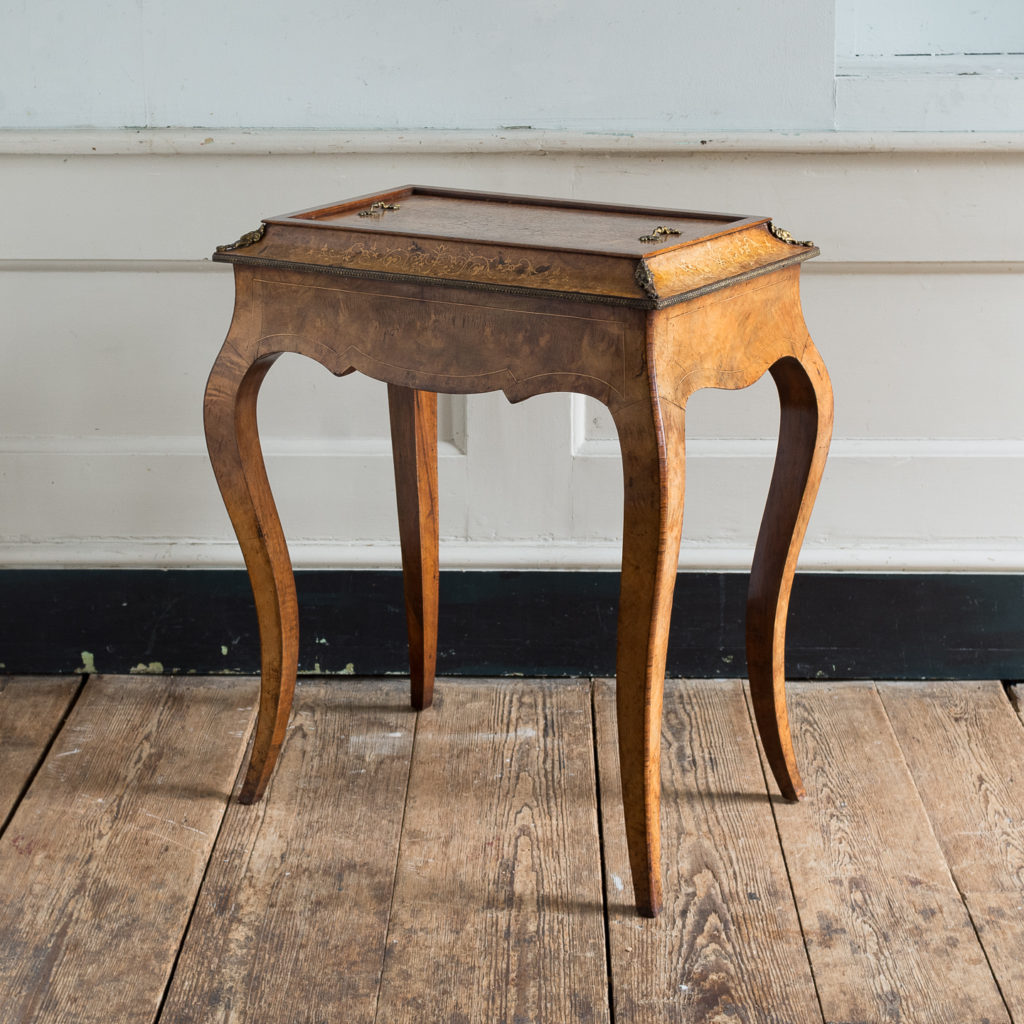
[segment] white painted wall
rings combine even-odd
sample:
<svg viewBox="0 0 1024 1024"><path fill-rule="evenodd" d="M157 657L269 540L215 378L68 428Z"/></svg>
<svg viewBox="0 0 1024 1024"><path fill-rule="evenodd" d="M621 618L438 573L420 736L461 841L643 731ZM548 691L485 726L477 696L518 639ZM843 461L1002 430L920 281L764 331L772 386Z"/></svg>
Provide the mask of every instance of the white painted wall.
<svg viewBox="0 0 1024 1024"><path fill-rule="evenodd" d="M1024 569L1024 417L1020 413L1023 211L1019 198L1024 138L1016 132L840 133L832 8L816 2L703 6L640 4L626 20L619 4L523 3L510 12L460 2L379 10L307 0L291 4L36 3L13 6L0 42L0 187L6 200L0 244L0 565L240 565L240 560L207 463L200 430L202 385L231 316L232 278L208 253L270 215L409 181L590 199L763 214L822 246L823 257L804 267L807 320L833 375L837 401L836 441L802 563L817 568ZM598 405L566 396L543 396L516 407L495 395L443 400L441 475L443 556L446 566L615 566L618 559L621 473L608 418ZM335 378L297 357L279 362L265 384L261 409L271 474L297 565L398 565L384 389L373 381ZM771 466L777 409L769 383L738 393L701 393L692 401L683 567L747 567ZM198 131L123 125L211 125Z"/></svg>

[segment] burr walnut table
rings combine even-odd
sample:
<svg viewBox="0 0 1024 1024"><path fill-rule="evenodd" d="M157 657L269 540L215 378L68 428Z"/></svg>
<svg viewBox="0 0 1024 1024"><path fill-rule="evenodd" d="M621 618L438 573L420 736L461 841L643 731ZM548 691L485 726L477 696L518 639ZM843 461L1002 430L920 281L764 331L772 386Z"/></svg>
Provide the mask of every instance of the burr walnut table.
<svg viewBox="0 0 1024 1024"><path fill-rule="evenodd" d="M357 370L388 384L410 649L412 702L419 709L431 703L436 651L438 562L436 394L502 391L513 402L554 390L587 394L608 406L618 431L624 470L624 520L617 663L617 707L625 821L636 905L642 914L657 914L661 899L659 820L660 719L670 612L677 569L684 496L684 413L688 396L703 387L742 389L770 371L781 396L781 424L776 462L753 560L747 610L747 660L756 720L772 771L784 795L794 800L803 793L790 738L785 701L784 646L787 609L795 565L827 454L833 403L828 376L805 327L799 299L799 264L819 252L811 243L797 242L765 218L623 207L417 187L406 187L264 221L259 229L218 250L213 259L234 263L236 300L232 325L209 378L205 407L207 443L218 482L247 564L258 613L262 653L262 685L256 736L240 800L259 799L274 768L290 711L297 664L297 603L288 551L266 476L258 435L255 403L261 382L280 353L309 355L338 376Z"/></svg>

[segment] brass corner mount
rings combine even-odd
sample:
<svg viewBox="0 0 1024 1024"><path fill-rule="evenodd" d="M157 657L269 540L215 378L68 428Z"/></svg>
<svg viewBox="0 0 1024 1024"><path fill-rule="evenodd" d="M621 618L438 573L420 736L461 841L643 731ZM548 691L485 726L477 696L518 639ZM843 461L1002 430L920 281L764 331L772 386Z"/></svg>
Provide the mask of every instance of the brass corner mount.
<svg viewBox="0 0 1024 1024"><path fill-rule="evenodd" d="M770 219L767 223L767 228L772 235L779 240L787 244L801 247L816 248L815 243L811 241L802 241L795 239L793 235L784 229L778 227Z"/></svg>
<svg viewBox="0 0 1024 1024"><path fill-rule="evenodd" d="M637 284L648 298L657 302L659 298L655 281L650 268L645 260L641 259L637 264L634 273L634 278Z"/></svg>
<svg viewBox="0 0 1024 1024"><path fill-rule="evenodd" d="M262 222L258 228L243 235L234 242L216 246L216 252L226 252L252 245L261 240L266 230L266 224Z"/></svg>

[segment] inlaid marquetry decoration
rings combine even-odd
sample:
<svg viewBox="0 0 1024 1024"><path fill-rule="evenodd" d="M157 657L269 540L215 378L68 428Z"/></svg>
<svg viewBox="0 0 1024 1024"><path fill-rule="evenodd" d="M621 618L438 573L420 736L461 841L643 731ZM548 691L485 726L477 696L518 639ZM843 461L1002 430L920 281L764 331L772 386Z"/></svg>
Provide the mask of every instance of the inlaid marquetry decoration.
<svg viewBox="0 0 1024 1024"><path fill-rule="evenodd" d="M514 293L554 292L574 299L649 309L677 303L699 291L808 259L818 252L811 243L798 243L763 218L707 213L685 213L506 197L414 187L348 202L267 219L262 235L251 233L215 255L239 263L294 266L338 275L436 282L464 282L470 287Z"/></svg>

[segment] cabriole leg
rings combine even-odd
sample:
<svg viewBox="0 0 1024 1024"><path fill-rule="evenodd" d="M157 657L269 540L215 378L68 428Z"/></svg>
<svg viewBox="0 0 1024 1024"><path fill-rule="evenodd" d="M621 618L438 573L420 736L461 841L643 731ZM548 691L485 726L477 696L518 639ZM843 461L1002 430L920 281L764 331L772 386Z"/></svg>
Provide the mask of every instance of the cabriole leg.
<svg viewBox="0 0 1024 1024"><path fill-rule="evenodd" d="M682 409L656 398L613 411L621 445L624 475L624 519L617 658L617 709L620 761L627 841L637 912L654 917L660 910L662 899L660 856L660 768L662 704L669 624L678 564L684 496L684 418Z"/></svg>
<svg viewBox="0 0 1024 1024"><path fill-rule="evenodd" d="M244 556L254 594L260 633L262 667L260 704L251 756L239 800L244 804L260 799L271 775L284 738L294 692L298 652L298 615L293 573L281 525L268 482L257 430L256 404L260 385L277 356L271 355L252 361L242 356L228 338L215 363L208 382L204 408L207 445L217 481Z"/></svg>
<svg viewBox="0 0 1024 1024"><path fill-rule="evenodd" d="M796 764L788 720L785 692L785 636L789 600L797 560L828 453L832 427L832 390L826 370L810 341L801 358L785 357L770 368L778 389L781 408L780 434L772 480L754 555L748 594L746 637L748 669L755 717L767 759L783 796L794 801L805 793Z"/></svg>

